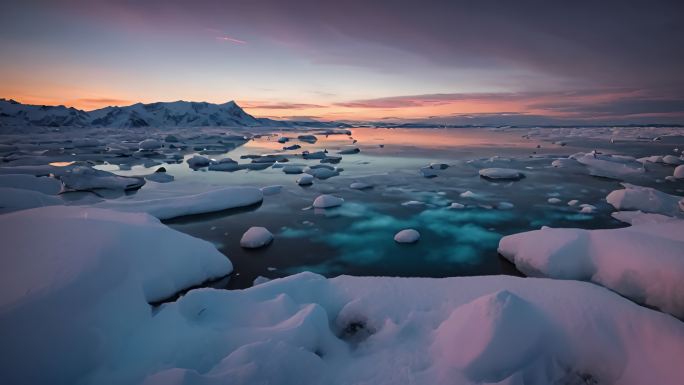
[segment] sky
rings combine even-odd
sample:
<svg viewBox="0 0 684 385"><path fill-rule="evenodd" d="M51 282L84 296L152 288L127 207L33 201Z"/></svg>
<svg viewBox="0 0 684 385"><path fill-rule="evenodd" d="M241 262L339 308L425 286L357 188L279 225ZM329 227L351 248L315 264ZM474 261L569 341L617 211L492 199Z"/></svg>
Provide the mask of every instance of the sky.
<svg viewBox="0 0 684 385"><path fill-rule="evenodd" d="M90 110L112 105L182 100L222 103L233 99L254 116L287 119L448 122L470 119L549 121L684 123L684 1L603 0L599 1L378 0L372 1L255 0L137 1L28 0L4 3L0 17L0 96L31 104L64 105Z"/></svg>

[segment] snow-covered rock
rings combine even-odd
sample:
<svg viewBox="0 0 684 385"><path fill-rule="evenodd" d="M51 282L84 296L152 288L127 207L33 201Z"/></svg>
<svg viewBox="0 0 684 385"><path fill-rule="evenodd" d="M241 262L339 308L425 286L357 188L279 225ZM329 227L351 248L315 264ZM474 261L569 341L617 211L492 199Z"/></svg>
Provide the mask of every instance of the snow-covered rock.
<svg viewBox="0 0 684 385"><path fill-rule="evenodd" d="M417 242L420 238L420 234L417 230L413 229L404 229L395 234L394 238L395 242L400 243L413 243Z"/></svg>
<svg viewBox="0 0 684 385"><path fill-rule="evenodd" d="M112 209L119 211L147 213L159 219L169 219L182 216L201 214L254 205L263 200L263 194L260 189L252 187L226 187L193 195L179 196L146 200L126 199L111 200L97 204L96 207Z"/></svg>
<svg viewBox="0 0 684 385"><path fill-rule="evenodd" d="M684 198L664 193L653 188L638 186L626 183L621 184L626 188L619 190L615 190L608 194L606 201L618 210L639 210L649 213L656 213L671 216L680 216L684 215L684 204L682 204Z"/></svg>
<svg viewBox="0 0 684 385"><path fill-rule="evenodd" d="M607 287L633 300L653 306L680 317L684 317L684 270L684 220L674 220L642 224L620 229L598 230L566 229L548 229L525 232L503 237L499 244L499 253L514 263L519 270L528 275L564 279L588 280Z"/></svg>
<svg viewBox="0 0 684 385"><path fill-rule="evenodd" d="M337 197L333 195L325 194L320 195L314 200L313 205L314 208L330 208L339 206L344 203L344 199Z"/></svg>
<svg viewBox="0 0 684 385"><path fill-rule="evenodd" d="M244 248L259 248L267 245L273 241L273 237L272 233L263 227L250 227L243 235L240 241L240 246Z"/></svg>
<svg viewBox="0 0 684 385"><path fill-rule="evenodd" d="M517 170L504 168L488 168L479 170L479 175L484 178L488 179L499 180L518 180L524 177L524 174Z"/></svg>
<svg viewBox="0 0 684 385"><path fill-rule="evenodd" d="M304 174L296 180L297 184L301 186L307 186L312 185L314 180L314 176L309 174Z"/></svg>

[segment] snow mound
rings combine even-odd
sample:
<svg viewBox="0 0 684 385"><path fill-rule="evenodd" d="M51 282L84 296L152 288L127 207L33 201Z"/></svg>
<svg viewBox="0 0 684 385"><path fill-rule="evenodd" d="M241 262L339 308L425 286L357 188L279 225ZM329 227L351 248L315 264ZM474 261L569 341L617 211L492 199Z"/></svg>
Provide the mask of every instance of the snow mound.
<svg viewBox="0 0 684 385"><path fill-rule="evenodd" d="M626 183L621 184L626 188L619 190L615 190L608 194L606 198L607 202L618 210L639 210L644 212L662 214L670 216L684 216L682 205L683 197L671 195L649 187L638 186Z"/></svg>
<svg viewBox="0 0 684 385"><path fill-rule="evenodd" d="M312 206L315 208L330 208L339 206L344 203L344 199L332 195L326 194L319 195L314 201Z"/></svg>
<svg viewBox="0 0 684 385"><path fill-rule="evenodd" d="M499 244L499 253L515 264L518 269L528 275L564 279L588 280L604 286L638 302L659 308L678 317L684 317L684 283L681 279L684 275L684 221L674 219L655 223L651 221L625 228L604 230L561 229L548 229L525 232L503 237Z"/></svg>
<svg viewBox="0 0 684 385"><path fill-rule="evenodd" d="M484 178L488 179L499 180L518 180L524 177L524 174L517 170L504 168L488 168L479 170L479 175Z"/></svg>
<svg viewBox="0 0 684 385"><path fill-rule="evenodd" d="M96 207L128 212L144 212L163 220L177 217L207 213L248 206L260 203L263 199L263 194L260 189L252 187L228 187L187 196L182 196L145 200L126 199L112 200L97 204Z"/></svg>
<svg viewBox="0 0 684 385"><path fill-rule="evenodd" d="M15 384L37 384L41 383L64 384L75 383L76 376L83 376L94 364L103 364L114 357L113 353L121 347L120 343L151 319L152 311L148 303L166 299L180 291L208 280L224 276L233 271L230 261L211 244L171 229L146 214L135 214L80 207L57 206L22 211L0 216L0 238L4 249L0 264L1 271L10 272L0 282L0 324L12 333L4 334L0 355L12 354L12 362L4 361L0 366L4 382Z"/></svg>
<svg viewBox="0 0 684 385"><path fill-rule="evenodd" d="M250 227L243 235L240 241L240 246L244 248L257 248L262 247L267 245L273 241L273 237L272 233L263 227Z"/></svg>
<svg viewBox="0 0 684 385"><path fill-rule="evenodd" d="M413 229L404 229L395 234L394 238L395 242L400 243L413 243L417 242L420 238L420 233Z"/></svg>
<svg viewBox="0 0 684 385"><path fill-rule="evenodd" d="M62 189L62 184L57 178L43 177L37 177L32 175L22 174L10 174L6 175L0 175L0 188L10 188L35 191L48 195L57 195Z"/></svg>
<svg viewBox="0 0 684 385"><path fill-rule="evenodd" d="M444 370L444 379L463 373L468 379L476 383L485 382L489 383L500 382L534 363L544 352L544 340L550 332L550 326L534 305L506 289L495 293L483 296L456 308L436 329L434 341L431 350L438 367Z"/></svg>

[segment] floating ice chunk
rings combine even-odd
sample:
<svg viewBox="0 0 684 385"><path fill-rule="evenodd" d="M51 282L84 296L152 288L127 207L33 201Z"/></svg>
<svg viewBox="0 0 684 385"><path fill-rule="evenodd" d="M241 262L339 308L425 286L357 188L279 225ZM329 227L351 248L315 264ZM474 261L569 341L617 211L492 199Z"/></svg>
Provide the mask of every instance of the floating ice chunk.
<svg viewBox="0 0 684 385"><path fill-rule="evenodd" d="M417 242L420 238L420 233L414 229L404 229L395 234L394 238L395 242L400 243L413 243Z"/></svg>
<svg viewBox="0 0 684 385"><path fill-rule="evenodd" d="M212 171L235 171L241 169L241 167L237 162L230 158L223 158L216 162L211 162L207 168Z"/></svg>
<svg viewBox="0 0 684 385"><path fill-rule="evenodd" d="M422 206L426 205L426 203L421 201L413 200L409 200L411 201L402 202L401 205L404 206Z"/></svg>
<svg viewBox="0 0 684 385"><path fill-rule="evenodd" d="M327 156L319 161L321 162L319 163L337 164L338 163L342 160L342 157L336 156Z"/></svg>
<svg viewBox="0 0 684 385"><path fill-rule="evenodd" d="M499 244L499 253L514 263L519 270L528 275L565 279L589 280L609 288L638 302L657 307L680 318L684 316L684 282L681 278L684 274L684 260L681 255L684 248L684 221L676 219L661 222L651 217L642 224L625 228L604 230L558 229L537 230L503 237ZM635 214L630 220L634 220L640 216Z"/></svg>
<svg viewBox="0 0 684 385"><path fill-rule="evenodd" d="M300 135L299 137L298 135L298 140L309 143L316 143L318 139L317 138L315 135Z"/></svg>
<svg viewBox="0 0 684 385"><path fill-rule="evenodd" d="M509 202L501 202L496 205L496 207L497 209L502 210L506 210L513 209L515 205Z"/></svg>
<svg viewBox="0 0 684 385"><path fill-rule="evenodd" d="M588 214L596 212L597 208L595 206L587 204L583 204L579 206L581 207L581 208L580 212Z"/></svg>
<svg viewBox="0 0 684 385"><path fill-rule="evenodd" d="M271 279L268 278L263 276L259 276L253 280L253 286L256 286L270 281Z"/></svg>
<svg viewBox="0 0 684 385"><path fill-rule="evenodd" d="M358 147L352 146L354 147L350 147L344 148L337 152L337 153L341 155L345 155L356 154L360 152L360 150Z"/></svg>
<svg viewBox="0 0 684 385"><path fill-rule="evenodd" d="M365 189L369 189L373 187L373 186L374 185L363 182L354 182L350 184L350 188L353 189L361 190Z"/></svg>
<svg viewBox="0 0 684 385"><path fill-rule="evenodd" d="M263 200L263 193L256 187L227 187L193 195L172 197L147 200L123 199L111 200L97 204L96 207L114 209L119 211L134 212L144 212L161 219L169 219L182 216L201 214L254 205Z"/></svg>
<svg viewBox="0 0 684 385"><path fill-rule="evenodd" d="M461 209L465 208L465 205L456 202L452 202L449 207L451 209Z"/></svg>
<svg viewBox="0 0 684 385"><path fill-rule="evenodd" d="M435 170L443 170L448 168L449 166L448 164L442 163L431 163L428 167Z"/></svg>
<svg viewBox="0 0 684 385"><path fill-rule="evenodd" d="M645 173L644 165L632 157L616 155L606 155L593 152L586 154L582 153L573 155L577 161L588 167L591 175L613 178L620 178L624 176Z"/></svg>
<svg viewBox="0 0 684 385"><path fill-rule="evenodd" d="M438 176L438 174L435 170L428 166L424 167L421 167L419 171L423 177L428 178L433 178Z"/></svg>
<svg viewBox="0 0 684 385"><path fill-rule="evenodd" d="M459 195L461 198L465 198L478 199L482 198L482 196L469 190L464 192Z"/></svg>
<svg viewBox="0 0 684 385"><path fill-rule="evenodd" d="M133 190L142 187L145 183L144 178L138 177L129 177L119 176L109 172L95 169L85 166L76 166L57 174L64 185L65 190L78 191L87 191L99 189L124 190Z"/></svg>
<svg viewBox="0 0 684 385"><path fill-rule="evenodd" d="M517 170L504 168L488 168L479 170L479 175L484 178L488 179L499 180L518 180L524 177L524 174Z"/></svg>
<svg viewBox="0 0 684 385"><path fill-rule="evenodd" d="M58 179L49 177L38 177L26 174L10 174L6 175L0 175L0 187L7 188L11 188L36 191L48 195L57 195L62 189L62 184Z"/></svg>
<svg viewBox="0 0 684 385"><path fill-rule="evenodd" d="M319 195L314 201L312 206L315 208L330 208L339 206L344 203L344 199L332 195L326 194Z"/></svg>
<svg viewBox="0 0 684 385"><path fill-rule="evenodd" d="M174 181L174 176L171 175L167 173L165 167L161 167L158 169L153 173L145 176L145 179L159 183L166 183Z"/></svg>
<svg viewBox="0 0 684 385"><path fill-rule="evenodd" d="M170 134L165 137L164 141L168 143L175 143L179 142L179 139L174 135L173 135Z"/></svg>
<svg viewBox="0 0 684 385"><path fill-rule="evenodd" d="M662 159L663 163L671 165L682 165L684 162L684 160L679 157L678 157L671 155L664 155Z"/></svg>
<svg viewBox="0 0 684 385"><path fill-rule="evenodd" d="M552 197L547 199L547 202L553 204L557 204L562 202L561 199L554 197Z"/></svg>
<svg viewBox="0 0 684 385"><path fill-rule="evenodd" d="M575 206L579 204L579 201L574 199L567 202L568 207L569 206Z"/></svg>
<svg viewBox="0 0 684 385"><path fill-rule="evenodd" d="M302 157L305 159L323 159L327 157L326 152L324 151L319 151L313 152L306 151L302 152Z"/></svg>
<svg viewBox="0 0 684 385"><path fill-rule="evenodd" d="M271 185L273 186L268 186L261 188L261 190L264 196L268 196L277 194L281 192L284 186L280 185Z"/></svg>
<svg viewBox="0 0 684 385"><path fill-rule="evenodd" d="M283 147L283 150L289 151L290 150L296 150L301 148L301 146L297 144L293 144L295 145L287 146Z"/></svg>
<svg viewBox="0 0 684 385"><path fill-rule="evenodd" d="M314 180L314 176L309 174L304 174L296 180L297 184L301 186L305 186L312 185Z"/></svg>
<svg viewBox="0 0 684 385"><path fill-rule="evenodd" d="M310 167L305 170L306 173L309 174L318 179L322 179L322 180L330 178L339 175L339 171L337 169L323 168L316 168Z"/></svg>
<svg viewBox="0 0 684 385"><path fill-rule="evenodd" d="M680 165L676 167L673 173L673 177L677 179L684 179L684 165Z"/></svg>
<svg viewBox="0 0 684 385"><path fill-rule="evenodd" d="M639 158L636 160L642 163L648 162L651 163L663 163L663 158L664 157L655 155L653 156Z"/></svg>
<svg viewBox="0 0 684 385"><path fill-rule="evenodd" d="M606 198L607 202L618 210L639 210L649 213L655 213L673 216L680 216L684 215L681 202L684 198L668 194L649 187L642 187L626 183L622 183L625 189L612 191Z"/></svg>
<svg viewBox="0 0 684 385"><path fill-rule="evenodd" d="M288 165L283 167L283 172L286 174L299 174L303 173L303 166L295 165Z"/></svg>
<svg viewBox="0 0 684 385"><path fill-rule="evenodd" d="M554 167L558 168L567 167L580 166L580 163L575 160L576 159L568 158L560 158L553 161L552 160L551 166Z"/></svg>
<svg viewBox="0 0 684 385"><path fill-rule="evenodd" d="M262 227L250 227L243 235L240 241L240 246L244 248L259 248L267 245L273 241L273 235L266 228Z"/></svg>
<svg viewBox="0 0 684 385"><path fill-rule="evenodd" d="M195 155L187 160L189 167L195 169L209 166L211 162L211 160L205 157L197 155Z"/></svg>
<svg viewBox="0 0 684 385"><path fill-rule="evenodd" d="M147 151L157 150L158 149L162 147L162 143L159 141L155 139L147 139L142 141L141 141L138 146L140 150Z"/></svg>
<svg viewBox="0 0 684 385"><path fill-rule="evenodd" d="M289 141L290 139L288 137L282 136L278 139L278 143L285 143Z"/></svg>

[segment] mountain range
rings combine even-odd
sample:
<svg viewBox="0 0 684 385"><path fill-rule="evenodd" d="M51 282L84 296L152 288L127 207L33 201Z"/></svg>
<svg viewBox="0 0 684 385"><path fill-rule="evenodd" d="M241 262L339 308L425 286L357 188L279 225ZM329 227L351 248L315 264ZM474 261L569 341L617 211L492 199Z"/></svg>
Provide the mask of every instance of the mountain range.
<svg viewBox="0 0 684 385"><path fill-rule="evenodd" d="M112 106L90 111L86 111L70 107L23 104L10 99L0 99L0 126L84 127L132 128L151 127L274 127L350 127L346 124L337 122L301 121L280 121L267 118L257 118L247 113L234 101L221 104L181 101L151 103L147 104L139 103L123 107Z"/></svg>

